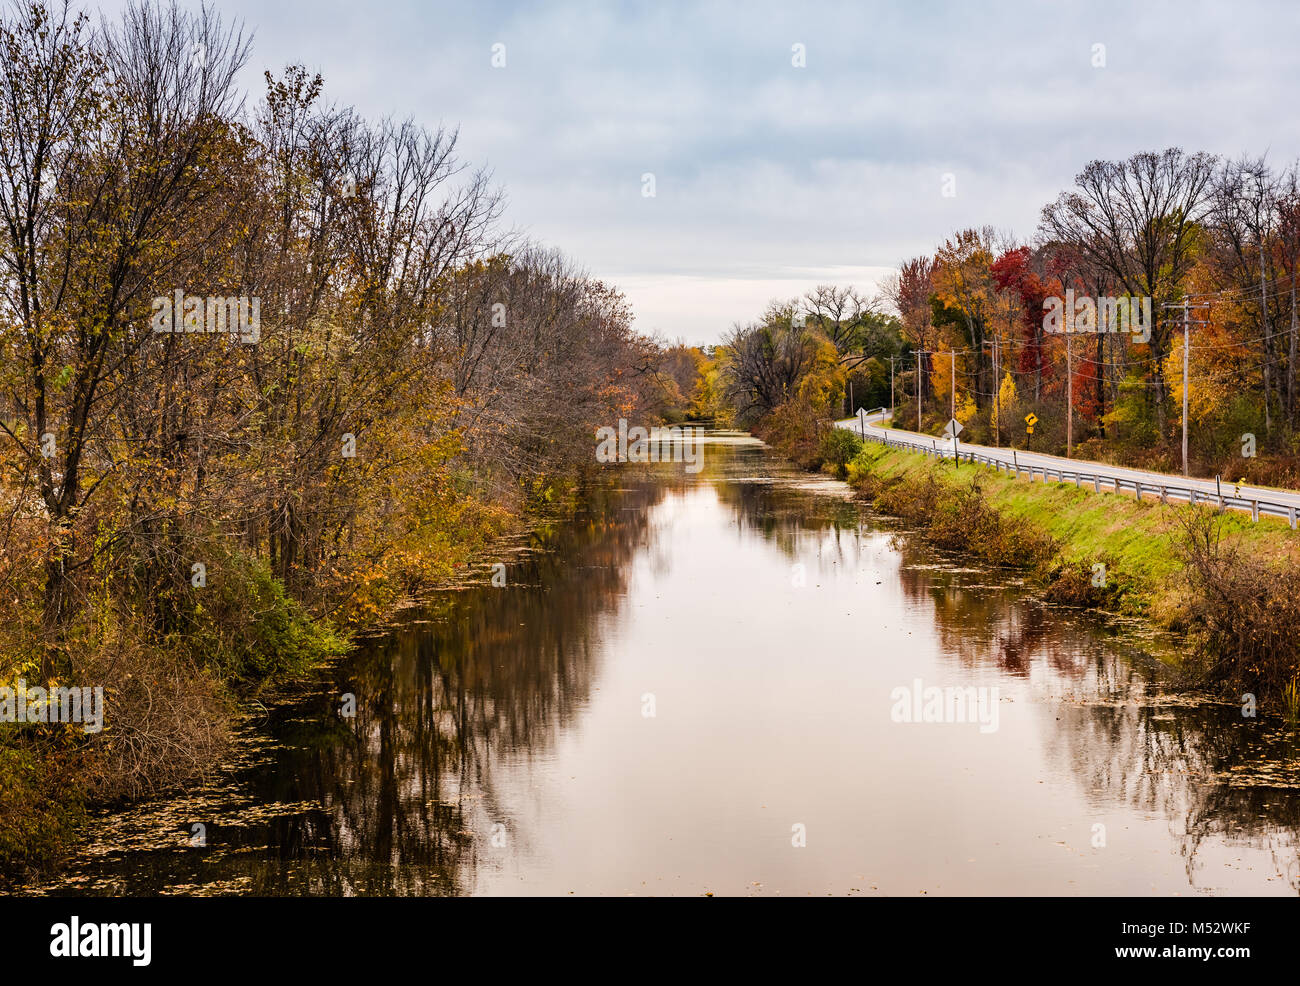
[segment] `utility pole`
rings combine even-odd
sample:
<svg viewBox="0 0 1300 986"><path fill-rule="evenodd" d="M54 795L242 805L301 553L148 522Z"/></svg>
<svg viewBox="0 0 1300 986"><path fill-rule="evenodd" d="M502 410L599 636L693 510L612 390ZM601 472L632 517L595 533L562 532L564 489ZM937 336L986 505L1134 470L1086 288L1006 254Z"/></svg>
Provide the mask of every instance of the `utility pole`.
<svg viewBox="0 0 1300 986"><path fill-rule="evenodd" d="M1270 405L1272 345L1272 324L1268 314L1265 278L1265 251L1264 232L1261 226L1260 236L1261 307L1265 341L1264 378L1264 396L1266 427L1266 433L1271 433L1271 414ZM1261 201L1263 197L1262 179L1261 175Z"/></svg>
<svg viewBox="0 0 1300 986"><path fill-rule="evenodd" d="M1268 313L1265 274L1266 231L1264 227L1267 214L1265 175L1262 170L1258 173L1244 171L1238 176L1239 199L1248 197L1254 208L1254 225L1259 243L1260 265L1260 282L1261 328L1264 343L1263 380L1265 431L1271 434L1271 378L1272 338L1271 323ZM1257 185L1258 197L1247 190L1248 181Z"/></svg>
<svg viewBox="0 0 1300 986"><path fill-rule="evenodd" d="M891 366L891 395L890 412L891 426L892 428L895 403L895 391L894 387L895 373L895 369L894 365L896 357L890 355L889 359Z"/></svg>
<svg viewBox="0 0 1300 986"><path fill-rule="evenodd" d="M951 361L951 380L950 397L951 411L950 418L955 420L955 402L956 386L955 363L955 349L950 351Z"/></svg>
<svg viewBox="0 0 1300 986"><path fill-rule="evenodd" d="M1189 394L1190 314L1190 307L1209 308L1209 301L1193 307L1185 297L1180 304L1164 304L1162 308L1181 308L1183 315L1183 347L1182 372L1183 382L1182 405L1182 469L1184 477L1189 475Z"/></svg>
<svg viewBox="0 0 1300 986"><path fill-rule="evenodd" d="M993 375L993 417L995 429L995 446L1000 447L1001 410L999 401L1000 395L1000 376L999 341L996 335L992 340L987 340L983 343L992 347Z"/></svg>
<svg viewBox="0 0 1300 986"><path fill-rule="evenodd" d="M1067 458L1072 458L1073 410L1073 384L1071 360L1072 356L1072 336L1067 333Z"/></svg>
<svg viewBox="0 0 1300 986"><path fill-rule="evenodd" d="M917 361L917 430L919 434L922 430L922 404L923 382L923 361L925 353L924 350L918 350Z"/></svg>
<svg viewBox="0 0 1300 986"><path fill-rule="evenodd" d="M1264 174L1262 171L1255 177L1258 183L1259 199L1255 210L1259 243L1260 265L1261 321L1264 337L1264 357L1263 366L1264 402L1266 433L1271 434L1271 379L1272 337L1271 322L1269 318L1265 274L1266 233L1261 215L1265 208L1265 195Z"/></svg>
<svg viewBox="0 0 1300 986"><path fill-rule="evenodd" d="M1182 467L1185 478L1189 475L1188 452L1189 386L1188 388L1190 339L1189 330L1189 310L1188 301L1184 297L1183 304L1183 351L1182 368L1183 382L1182 405ZM1267 392L1265 398L1267 403Z"/></svg>
<svg viewBox="0 0 1300 986"><path fill-rule="evenodd" d="M997 421L995 432L995 446L1000 448L1001 409L999 404L1001 383L1000 376L1000 341L995 334L993 342L993 361L994 367L993 398Z"/></svg>

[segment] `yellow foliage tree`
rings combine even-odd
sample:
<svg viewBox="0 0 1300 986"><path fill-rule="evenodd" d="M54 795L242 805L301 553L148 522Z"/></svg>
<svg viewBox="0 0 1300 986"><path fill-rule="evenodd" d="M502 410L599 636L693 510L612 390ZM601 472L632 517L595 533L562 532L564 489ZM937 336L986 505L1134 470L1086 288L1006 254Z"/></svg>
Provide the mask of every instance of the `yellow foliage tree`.
<svg viewBox="0 0 1300 986"><path fill-rule="evenodd" d="M1008 413L1017 400L1017 392L1014 381L1010 373L1006 373L1000 386L998 396L992 410L991 425L995 434L1000 434L1000 428Z"/></svg>
<svg viewBox="0 0 1300 986"><path fill-rule="evenodd" d="M964 426L968 424L975 418L978 408L973 398L969 392L958 394L956 405L956 419Z"/></svg>

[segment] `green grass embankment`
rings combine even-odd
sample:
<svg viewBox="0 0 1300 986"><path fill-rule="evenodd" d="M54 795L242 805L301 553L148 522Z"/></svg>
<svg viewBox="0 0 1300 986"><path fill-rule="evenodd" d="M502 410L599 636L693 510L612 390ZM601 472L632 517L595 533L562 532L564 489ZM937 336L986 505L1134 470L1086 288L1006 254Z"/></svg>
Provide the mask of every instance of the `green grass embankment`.
<svg viewBox="0 0 1300 986"><path fill-rule="evenodd" d="M847 465L847 480L878 508L918 524L929 540L943 547L970 552L987 561L1030 569L1050 599L1148 617L1168 629L1184 629L1195 609L1186 551L1188 506L1081 488L1071 483L1033 481L984 466L946 462L869 442ZM1216 523L1223 550L1269 564L1288 565L1300 560L1300 537L1281 520L1263 519L1256 524L1245 514L1229 511Z"/></svg>

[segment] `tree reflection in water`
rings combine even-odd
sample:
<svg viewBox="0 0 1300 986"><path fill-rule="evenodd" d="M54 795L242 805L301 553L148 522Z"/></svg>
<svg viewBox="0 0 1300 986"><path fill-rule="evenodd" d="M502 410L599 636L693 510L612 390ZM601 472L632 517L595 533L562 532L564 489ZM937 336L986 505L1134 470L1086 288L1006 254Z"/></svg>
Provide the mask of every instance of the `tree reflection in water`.
<svg viewBox="0 0 1300 986"><path fill-rule="evenodd" d="M1293 890L1300 892L1300 743L1276 719L1244 718L1238 705L1205 704L1162 688L1160 666L1151 655L1169 644L1132 636L1136 628L1095 615L1048 607L1025 595L1012 578L1000 586L994 573L970 571L961 564L935 567L936 555L915 538L894 538L904 560L902 583L909 597L932 608L945 653L961 666L974 667L991 662L1004 672L1027 680L1048 703L1043 734L1051 756L1099 807L1115 800L1170 820L1171 836L1179 840L1189 882L1197 886L1197 850L1212 835L1228 844L1267 850Z"/></svg>
<svg viewBox="0 0 1300 986"><path fill-rule="evenodd" d="M1297 891L1296 833L1300 826L1295 747L1274 723L1242 719L1237 708L1191 704L1163 694L1151 643L1131 626L1040 605L1012 573L992 572L943 559L888 518L876 518L832 485L812 493L809 480L762 449L709 446L698 477L671 466L628 467L614 474L622 487L593 491L575 520L536 533L532 549L510 562L505 589L482 583L442 594L436 604L340 663L311 695L274 710L256 734L275 739L253 762L206 798L178 798L111 817L68 875L43 892L235 892L269 894L470 894L501 857L489 849L495 823L518 818L519 768L550 757L593 702L608 660L610 628L626 616L629 581L638 564L665 580L676 562L669 548L677 508L704 498L737 538L735 565L744 568L755 539L807 567L808 586L849 575L867 592L895 590L908 618L932 628L940 660L967 678L1017 683L1028 690L1047 760L1104 820L1117 804L1167 821L1195 888L1199 854L1207 841L1264 849ZM526 856L548 836L521 822L510 829L511 848ZM192 820L207 824L207 848L184 845ZM358 699L355 719L339 717L340 698L350 692ZM754 582L755 606L770 585ZM1261 783L1229 782L1242 775Z"/></svg>

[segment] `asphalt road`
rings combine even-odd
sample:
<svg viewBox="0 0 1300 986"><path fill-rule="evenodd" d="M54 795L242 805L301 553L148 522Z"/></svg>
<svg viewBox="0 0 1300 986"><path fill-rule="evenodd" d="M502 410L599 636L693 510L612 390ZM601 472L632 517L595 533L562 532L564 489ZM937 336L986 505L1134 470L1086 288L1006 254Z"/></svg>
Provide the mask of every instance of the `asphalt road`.
<svg viewBox="0 0 1300 986"><path fill-rule="evenodd" d="M1209 497L1218 496L1216 481L1184 477L1179 475L1122 467L1088 460L1072 459L1016 449L998 448L961 442L959 435L958 448L963 455L972 452L1000 462L1038 469L1063 470L1068 473L1079 471L1129 483L1141 482L1145 487L1187 490L1193 488ZM1274 490L1243 485L1238 486L1227 477L1222 478L1223 497L1243 501L1255 501L1300 509L1300 492ZM951 457L953 442L949 439L881 425L881 421L889 417L889 412L877 410L865 415L866 427L878 435L901 441L912 441L934 446ZM857 417L836 422L837 426L858 431L860 426Z"/></svg>

